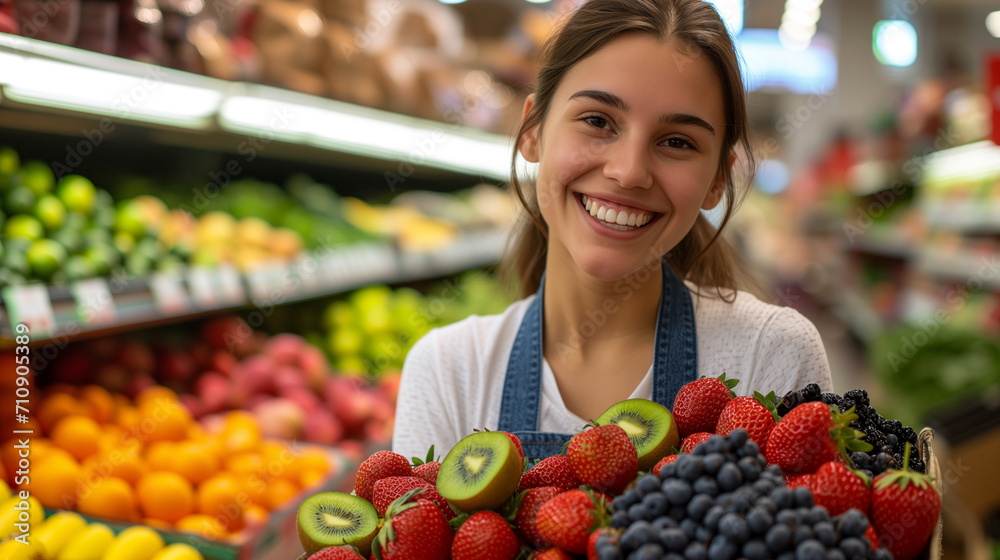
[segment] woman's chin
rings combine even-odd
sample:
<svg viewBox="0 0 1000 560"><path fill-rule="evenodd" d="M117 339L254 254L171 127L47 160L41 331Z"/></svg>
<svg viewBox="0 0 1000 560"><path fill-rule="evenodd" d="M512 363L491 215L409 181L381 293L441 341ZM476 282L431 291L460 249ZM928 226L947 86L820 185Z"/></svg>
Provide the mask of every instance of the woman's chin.
<svg viewBox="0 0 1000 560"><path fill-rule="evenodd" d="M616 283L625 279L641 270L645 269L649 272L660 269L659 261L645 262L625 261L619 258L602 258L598 256L575 259L579 269L586 275L598 281L610 283ZM644 272L643 276L649 276Z"/></svg>

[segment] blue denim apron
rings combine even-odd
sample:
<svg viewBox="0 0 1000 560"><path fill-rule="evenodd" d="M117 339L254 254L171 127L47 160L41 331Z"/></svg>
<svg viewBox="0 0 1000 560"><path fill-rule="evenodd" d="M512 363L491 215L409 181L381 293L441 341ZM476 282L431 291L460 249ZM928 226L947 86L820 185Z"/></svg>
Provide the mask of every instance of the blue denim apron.
<svg viewBox="0 0 1000 560"><path fill-rule="evenodd" d="M521 441L525 456L532 464L543 458L562 453L563 447L573 435L538 431L540 408L542 368L542 299L545 278L543 274L540 286L521 323L509 358L502 397L498 429L516 434ZM673 272L666 262L662 261L662 291L658 309L654 348L652 400L669 408L681 386L697 379L697 349L694 311L687 287Z"/></svg>

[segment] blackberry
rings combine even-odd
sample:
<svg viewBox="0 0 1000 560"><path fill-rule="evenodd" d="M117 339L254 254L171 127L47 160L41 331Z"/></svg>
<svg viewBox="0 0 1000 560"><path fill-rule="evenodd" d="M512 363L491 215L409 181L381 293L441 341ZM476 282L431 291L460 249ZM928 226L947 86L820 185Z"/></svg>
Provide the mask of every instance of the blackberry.
<svg viewBox="0 0 1000 560"><path fill-rule="evenodd" d="M853 389L846 392L844 396L853 400L863 407L868 407L870 404L869 396L866 390L860 389Z"/></svg>
<svg viewBox="0 0 1000 560"><path fill-rule="evenodd" d="M821 395L821 390L818 384L814 383L810 383L803 388L801 393L805 401L808 402L819 400Z"/></svg>
<svg viewBox="0 0 1000 560"><path fill-rule="evenodd" d="M823 393L819 400L825 404L830 405L837 404L840 399L839 395L835 393Z"/></svg>

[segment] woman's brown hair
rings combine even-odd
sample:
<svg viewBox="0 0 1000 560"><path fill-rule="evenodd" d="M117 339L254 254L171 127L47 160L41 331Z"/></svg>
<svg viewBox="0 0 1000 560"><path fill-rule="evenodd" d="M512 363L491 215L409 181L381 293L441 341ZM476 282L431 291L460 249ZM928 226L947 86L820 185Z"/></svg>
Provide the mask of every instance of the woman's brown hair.
<svg viewBox="0 0 1000 560"><path fill-rule="evenodd" d="M746 195L756 166L750 144L750 126L738 57L726 27L713 7L703 0L586 0L568 19L543 49L543 64L538 73L534 104L524 119L516 135L511 166L511 185L525 211L515 227L510 248L501 265L501 278L519 283L522 298L537 291L545 265L547 246L547 228L540 213L533 185L521 185L516 168L518 150L522 137L534 126L539 126L539 135L555 91L563 77L574 65L623 33L632 32L646 33L661 42L677 41L683 52L691 57L704 57L716 72L721 85L726 125L719 165L725 184L725 213L718 230L701 214L692 229L665 257L677 274L700 287L713 287L721 298L753 283L736 254L721 234L739 204ZM729 158L738 148L746 170L745 186L737 187Z"/></svg>

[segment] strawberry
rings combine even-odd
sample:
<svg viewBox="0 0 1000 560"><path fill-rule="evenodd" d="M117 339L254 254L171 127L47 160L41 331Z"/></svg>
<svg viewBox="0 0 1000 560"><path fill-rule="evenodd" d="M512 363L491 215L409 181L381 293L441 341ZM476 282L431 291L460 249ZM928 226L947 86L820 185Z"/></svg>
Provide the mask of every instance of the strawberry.
<svg viewBox="0 0 1000 560"><path fill-rule="evenodd" d="M412 469L409 462L403 455L387 450L382 450L373 454L360 465L357 472L354 490L356 496L372 501L372 490L375 483L379 479L391 476L412 476Z"/></svg>
<svg viewBox="0 0 1000 560"><path fill-rule="evenodd" d="M309 556L307 560L365 560L354 546L332 546L324 548Z"/></svg>
<svg viewBox="0 0 1000 560"><path fill-rule="evenodd" d="M870 500L870 491L866 481L848 468L837 462L829 462L820 466L807 485L813 491L815 505L822 506L826 508L831 516L837 516L851 508L855 508L862 512L867 512Z"/></svg>
<svg viewBox="0 0 1000 560"><path fill-rule="evenodd" d="M412 457L412 475L423 479L432 485L436 485L437 476L440 468L440 461L434 455L434 446L431 445L425 458L423 459L416 457Z"/></svg>
<svg viewBox="0 0 1000 560"><path fill-rule="evenodd" d="M636 477L638 470L638 456L635 448L624 429L614 424L593 427L577 434L568 442L567 455L574 473L582 483L590 486L599 491L621 494L629 483Z"/></svg>
<svg viewBox="0 0 1000 560"><path fill-rule="evenodd" d="M734 396L731 390L739 381L734 379L727 379L724 374L718 378L702 378L686 384L680 388L675 398L671 412L679 430L680 437L684 438L691 434L698 432L715 432L719 416L723 408Z"/></svg>
<svg viewBox="0 0 1000 560"><path fill-rule="evenodd" d="M581 555L586 553L589 533L600 524L599 519L603 517L605 512L603 502L598 506L597 499L582 490L571 490L551 498L541 505L537 514L537 526L540 536L559 548L571 553Z"/></svg>
<svg viewBox="0 0 1000 560"><path fill-rule="evenodd" d="M373 544L373 557L379 560L449 560L453 537L452 529L438 507L430 501L418 499L414 502L409 501L419 493L421 489L415 489L408 492L391 504L386 513L385 521Z"/></svg>
<svg viewBox="0 0 1000 560"><path fill-rule="evenodd" d="M577 489L581 484L579 479L574 473L569 458L564 455L555 455L543 459L523 474L518 488L518 492L537 487L548 486L555 486L565 490Z"/></svg>
<svg viewBox="0 0 1000 560"><path fill-rule="evenodd" d="M520 535L533 546L540 549L551 547L550 543L539 534L537 526L537 511L548 500L564 492L563 489L553 486L544 486L525 490L520 494L517 500L514 524Z"/></svg>
<svg viewBox="0 0 1000 560"><path fill-rule="evenodd" d="M909 470L910 447L908 443L904 455L904 470L890 469L875 478L871 498L871 520L879 537L881 547L888 549L896 560L911 560L919 555L937 526L941 509L940 496L930 476Z"/></svg>
<svg viewBox="0 0 1000 560"><path fill-rule="evenodd" d="M430 501L439 507L447 520L453 519L456 515L447 502L437 491L436 487L430 484L426 480L413 476L407 477L386 477L375 482L372 492L372 502L381 517L385 516L387 510L391 503L413 489L421 488L425 491L418 495L420 499Z"/></svg>
<svg viewBox="0 0 1000 560"><path fill-rule="evenodd" d="M517 436L513 434L508 432L504 432L511 440L514 443L523 464L524 454L521 441Z"/></svg>
<svg viewBox="0 0 1000 560"><path fill-rule="evenodd" d="M834 460L838 454L846 453L845 448L854 451L867 451L871 449L871 445L859 439L865 435L850 428L849 424L858 418L852 409L842 413L834 406L827 405L818 400L798 405L782 418L770 432L765 449L765 454L768 464L776 464L786 473L813 473L824 463Z"/></svg>
<svg viewBox="0 0 1000 560"><path fill-rule="evenodd" d="M529 560L574 560L574 558L566 552L558 548L550 548L543 551L536 551L529 556Z"/></svg>
<svg viewBox="0 0 1000 560"><path fill-rule="evenodd" d="M747 431L750 439L757 443L760 449L764 449L768 435L778 420L776 409L774 392L772 392L765 396L756 391L753 397L747 396L736 397L726 404L720 414L716 429L716 434L726 436L736 429L743 429Z"/></svg>
<svg viewBox="0 0 1000 560"><path fill-rule="evenodd" d="M804 473L802 474L787 474L783 475L786 481L786 485L790 488L802 487L811 488L814 482L815 477L813 473Z"/></svg>
<svg viewBox="0 0 1000 560"><path fill-rule="evenodd" d="M660 460L654 467L651 471L655 474L659 476L662 469L666 464L673 463L679 456L679 454L672 454L674 455L669 455Z"/></svg>
<svg viewBox="0 0 1000 560"><path fill-rule="evenodd" d="M607 535L608 541L617 544L619 539L618 532L608 527L602 527L591 533L588 538L587 551L587 560L600 560L597 551L597 542L603 535Z"/></svg>
<svg viewBox="0 0 1000 560"><path fill-rule="evenodd" d="M865 531L865 536L868 540L872 550L876 550L881 547L879 547L879 539L874 527L871 523Z"/></svg>
<svg viewBox="0 0 1000 560"><path fill-rule="evenodd" d="M484 510L473 514L461 524L454 536L451 549L451 560L513 560L519 552L519 546L517 538L509 523L499 514L488 510Z"/></svg>
<svg viewBox="0 0 1000 560"><path fill-rule="evenodd" d="M707 432L696 432L685 437L681 443L680 453L691 453L693 449L710 438L715 434Z"/></svg>

